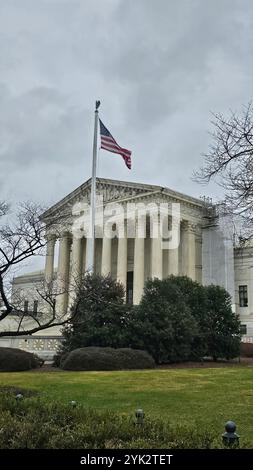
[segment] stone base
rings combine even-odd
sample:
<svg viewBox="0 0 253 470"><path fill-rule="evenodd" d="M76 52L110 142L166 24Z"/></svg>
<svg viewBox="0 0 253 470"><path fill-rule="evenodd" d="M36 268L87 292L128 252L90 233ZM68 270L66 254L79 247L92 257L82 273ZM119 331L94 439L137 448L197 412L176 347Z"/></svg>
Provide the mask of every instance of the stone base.
<svg viewBox="0 0 253 470"><path fill-rule="evenodd" d="M59 347L61 343L62 337L60 336L20 336L18 337L4 337L0 338L0 347L18 348L35 354L42 358L43 360L51 362Z"/></svg>

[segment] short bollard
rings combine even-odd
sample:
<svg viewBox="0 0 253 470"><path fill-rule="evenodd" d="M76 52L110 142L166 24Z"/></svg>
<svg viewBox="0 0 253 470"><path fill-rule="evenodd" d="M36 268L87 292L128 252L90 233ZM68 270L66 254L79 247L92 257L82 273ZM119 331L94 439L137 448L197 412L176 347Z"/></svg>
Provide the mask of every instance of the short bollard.
<svg viewBox="0 0 253 470"><path fill-rule="evenodd" d="M20 393L15 396L16 401L21 401L23 399L23 395Z"/></svg>
<svg viewBox="0 0 253 470"><path fill-rule="evenodd" d="M236 424L232 421L228 421L225 425L225 430L226 432L222 435L223 443L226 447L238 447L239 445L239 440L240 436L235 432L236 430Z"/></svg>
<svg viewBox="0 0 253 470"><path fill-rule="evenodd" d="M71 402L70 400L70 406L71 404L72 408L76 408L77 406L77 402L72 400Z"/></svg>
<svg viewBox="0 0 253 470"><path fill-rule="evenodd" d="M135 414L136 418L136 424L142 425L144 422L144 418L145 414L143 410L141 409L137 409Z"/></svg>

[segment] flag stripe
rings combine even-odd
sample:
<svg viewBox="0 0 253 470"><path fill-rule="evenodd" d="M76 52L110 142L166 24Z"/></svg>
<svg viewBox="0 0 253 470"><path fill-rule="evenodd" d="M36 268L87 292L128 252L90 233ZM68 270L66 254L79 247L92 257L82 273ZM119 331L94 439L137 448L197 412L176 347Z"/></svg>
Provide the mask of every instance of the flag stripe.
<svg viewBox="0 0 253 470"><path fill-rule="evenodd" d="M101 148L110 152L120 154L123 158L127 167L131 170L131 151L127 149L120 147L115 140L108 130L104 125L100 119L100 124L101 146Z"/></svg>
<svg viewBox="0 0 253 470"><path fill-rule="evenodd" d="M114 148L118 148L120 150L126 150L119 146L116 142L111 139L107 138L104 138L102 135L101 137L101 141L102 145L109 145L113 147ZM128 152L130 152L129 150Z"/></svg>
<svg viewBox="0 0 253 470"><path fill-rule="evenodd" d="M100 147L112 153L119 154L120 154L125 157L128 158L132 157L131 156L131 155L127 153L121 152L119 150L115 150L110 148Z"/></svg>
<svg viewBox="0 0 253 470"><path fill-rule="evenodd" d="M102 135L101 134L101 139L105 141L112 142L113 142L117 145L118 145L115 140L111 137L106 136Z"/></svg>
<svg viewBox="0 0 253 470"><path fill-rule="evenodd" d="M101 148L103 148L107 150L108 149L109 151L112 150L118 151L123 153L127 155L131 155L131 152L129 150L121 148L121 147L113 145L114 144L105 143L105 145L102 141L101 144Z"/></svg>
<svg viewBox="0 0 253 470"><path fill-rule="evenodd" d="M125 149L122 148L118 146L116 147L113 145L107 143L105 144L102 143L101 148L105 149L109 151L113 151L114 150L115 152L119 151L120 153L124 153L125 155L129 155L130 157L131 153L129 150Z"/></svg>

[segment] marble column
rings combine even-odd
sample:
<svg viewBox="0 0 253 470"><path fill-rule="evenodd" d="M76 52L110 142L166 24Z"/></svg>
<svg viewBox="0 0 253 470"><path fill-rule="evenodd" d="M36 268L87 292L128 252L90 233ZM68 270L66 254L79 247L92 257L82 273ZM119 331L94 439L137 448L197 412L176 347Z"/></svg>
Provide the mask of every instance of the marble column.
<svg viewBox="0 0 253 470"><path fill-rule="evenodd" d="M92 254L92 239L90 238L86 238L86 242L85 257L85 271L87 272L91 272L92 268L93 257Z"/></svg>
<svg viewBox="0 0 253 470"><path fill-rule="evenodd" d="M86 271L86 254L87 244L87 240L88 239L84 238L82 240L82 273L85 273Z"/></svg>
<svg viewBox="0 0 253 470"><path fill-rule="evenodd" d="M69 305L70 307L73 303L76 297L77 291L79 287L81 279L82 271L82 265L83 261L82 254L82 238L77 238L73 236L72 245L72 250L71 271L69 287Z"/></svg>
<svg viewBox="0 0 253 470"><path fill-rule="evenodd" d="M162 279L163 277L163 261L162 240L160 230L159 218L157 222L153 220L152 226L151 249L151 276L154 280L154 278Z"/></svg>
<svg viewBox="0 0 253 470"><path fill-rule="evenodd" d="M196 259L195 236L195 225L189 222L183 222L182 245L182 258L183 274L189 276L192 280L196 280Z"/></svg>
<svg viewBox="0 0 253 470"><path fill-rule="evenodd" d="M69 279L70 257L70 238L68 234L64 234L60 239L59 250L58 266L57 279L57 286L59 294L58 294L56 299L57 309L60 314L64 314L67 312L68 302Z"/></svg>
<svg viewBox="0 0 253 470"><path fill-rule="evenodd" d="M145 240L144 236L138 235L138 226L136 223L136 233L134 243L134 261L133 284L133 304L139 304L143 293L144 283L144 258L145 244Z"/></svg>
<svg viewBox="0 0 253 470"><path fill-rule="evenodd" d="M73 237L72 246L72 253L71 274L71 289L78 285L79 282L81 278L82 270L82 239L80 238Z"/></svg>
<svg viewBox="0 0 253 470"><path fill-rule="evenodd" d="M118 239L118 243L117 264L117 280L123 284L125 290L126 292L127 274L127 240L125 228L124 226L124 237L119 237Z"/></svg>
<svg viewBox="0 0 253 470"><path fill-rule="evenodd" d="M48 285L48 286L52 287L54 271L54 255L55 249L56 237L52 235L48 236L47 237L46 255L45 266L45 280Z"/></svg>
<svg viewBox="0 0 253 470"><path fill-rule="evenodd" d="M177 276L179 273L179 254L180 234L180 222L173 223L173 221L171 225L171 229L173 232L172 238L173 237L175 241L172 245L177 244L177 239L178 241L178 246L172 247L168 249L168 275L173 275Z"/></svg>
<svg viewBox="0 0 253 470"><path fill-rule="evenodd" d="M103 239L102 248L102 255L101 270L101 274L103 275L107 275L111 273L111 242L112 242L111 238L110 238L105 235L104 235Z"/></svg>

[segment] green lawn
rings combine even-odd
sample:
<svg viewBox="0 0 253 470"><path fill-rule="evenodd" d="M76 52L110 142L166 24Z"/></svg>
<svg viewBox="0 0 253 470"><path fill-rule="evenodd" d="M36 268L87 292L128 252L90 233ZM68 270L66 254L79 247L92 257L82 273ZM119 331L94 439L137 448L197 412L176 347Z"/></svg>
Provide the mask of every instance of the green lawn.
<svg viewBox="0 0 253 470"><path fill-rule="evenodd" d="M75 400L87 407L103 410L108 409L125 413L134 413L135 408L142 407L147 415L168 419L173 424L186 423L204 427L216 427L218 436L222 433L224 424L229 419L236 421L238 433L243 437L253 442L253 367L234 367L225 368L166 369L140 371L100 372L44 372L0 373L0 386L16 386L32 389L39 391L42 398L48 400L59 400L66 403L71 400Z"/></svg>

